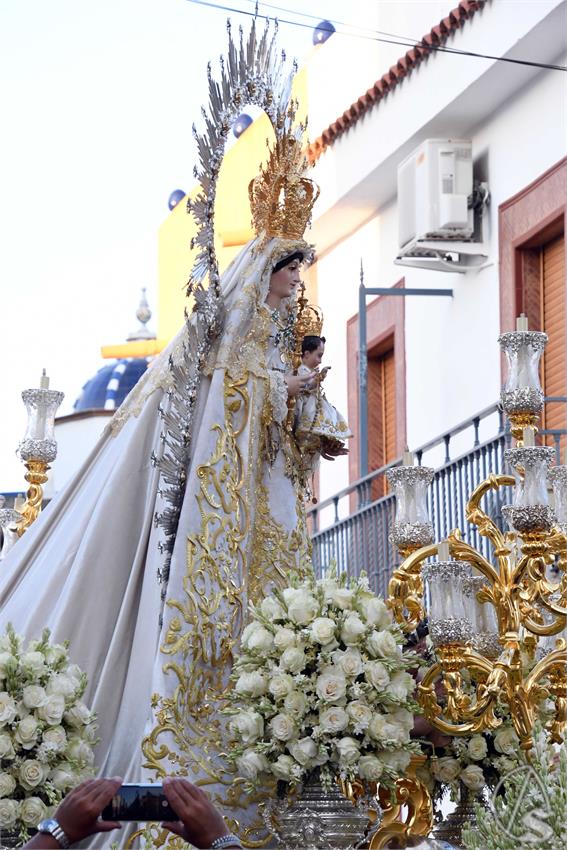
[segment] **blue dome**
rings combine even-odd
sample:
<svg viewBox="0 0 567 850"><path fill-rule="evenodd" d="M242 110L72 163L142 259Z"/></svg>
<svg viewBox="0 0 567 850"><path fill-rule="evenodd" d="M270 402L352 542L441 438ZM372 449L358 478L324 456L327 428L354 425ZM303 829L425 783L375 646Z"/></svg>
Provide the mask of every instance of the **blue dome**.
<svg viewBox="0 0 567 850"><path fill-rule="evenodd" d="M234 123L232 128L234 136L238 139L253 122L253 120L248 114L244 113L238 117Z"/></svg>
<svg viewBox="0 0 567 850"><path fill-rule="evenodd" d="M168 206L169 210L173 210L177 205L186 195L184 191L180 189L175 189L170 195L168 201Z"/></svg>
<svg viewBox="0 0 567 850"><path fill-rule="evenodd" d="M313 32L313 44L316 45L325 43L336 30L333 24L329 20L324 20L317 25Z"/></svg>
<svg viewBox="0 0 567 850"><path fill-rule="evenodd" d="M81 394L74 404L74 411L98 409L114 410L118 408L124 399L148 367L148 358L130 358L119 360L112 364L103 366L83 387Z"/></svg>

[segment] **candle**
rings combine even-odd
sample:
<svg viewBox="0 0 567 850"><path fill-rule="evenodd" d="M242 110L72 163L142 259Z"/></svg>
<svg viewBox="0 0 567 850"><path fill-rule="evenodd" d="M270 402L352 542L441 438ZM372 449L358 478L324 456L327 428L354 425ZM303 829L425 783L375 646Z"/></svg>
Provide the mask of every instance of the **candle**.
<svg viewBox="0 0 567 850"><path fill-rule="evenodd" d="M528 320L527 316L523 313L516 319L516 332L528 332Z"/></svg>
<svg viewBox="0 0 567 850"><path fill-rule="evenodd" d="M450 559L449 543L448 540L442 540L438 545L438 561L449 561Z"/></svg>
<svg viewBox="0 0 567 850"><path fill-rule="evenodd" d="M414 466L414 457L413 453L409 450L407 445L403 453L402 466Z"/></svg>
<svg viewBox="0 0 567 850"><path fill-rule="evenodd" d="M523 429L522 434L523 443L524 447L531 447L535 446L535 432L533 428L528 427Z"/></svg>
<svg viewBox="0 0 567 850"><path fill-rule="evenodd" d="M46 373L46 369L45 368L42 370L42 374L40 378L40 389L49 389L49 382L50 380Z"/></svg>
<svg viewBox="0 0 567 850"><path fill-rule="evenodd" d="M15 497L14 504L14 510L21 512L22 509L26 501L25 497L21 494L19 494Z"/></svg>

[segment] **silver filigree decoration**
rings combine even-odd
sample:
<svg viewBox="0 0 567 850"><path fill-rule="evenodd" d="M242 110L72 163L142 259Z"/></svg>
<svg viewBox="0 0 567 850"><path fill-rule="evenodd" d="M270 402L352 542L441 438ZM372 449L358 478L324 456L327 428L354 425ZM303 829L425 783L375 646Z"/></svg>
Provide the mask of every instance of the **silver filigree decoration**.
<svg viewBox="0 0 567 850"><path fill-rule="evenodd" d="M544 394L542 390L529 387L525 387L507 391L503 390L500 396L500 400L503 410L508 416L521 413L529 413L537 416L543 408L544 400Z"/></svg>
<svg viewBox="0 0 567 850"><path fill-rule="evenodd" d="M567 485L567 466L563 465L553 467L553 468L548 471L548 479L549 483L553 486L558 485Z"/></svg>
<svg viewBox="0 0 567 850"><path fill-rule="evenodd" d="M505 450L504 455L505 460L512 466L516 468L520 467L524 469L533 467L543 463L550 465L555 456L555 451L552 447L540 446L527 446L523 447L515 448Z"/></svg>
<svg viewBox="0 0 567 850"><path fill-rule="evenodd" d="M548 338L546 333L538 331L515 331L502 334L498 337L498 342L503 352L517 353L523 347L531 347L533 351L544 351Z"/></svg>
<svg viewBox="0 0 567 850"><path fill-rule="evenodd" d="M494 660L500 656L503 648L498 635L492 632L474 632L472 638L472 646L478 653L491 660Z"/></svg>
<svg viewBox="0 0 567 850"><path fill-rule="evenodd" d="M470 621L464 618L447 617L439 620L430 622L429 631L432 642L434 646L469 643L472 641L472 627Z"/></svg>
<svg viewBox="0 0 567 850"><path fill-rule="evenodd" d="M421 547L431 544L434 538L434 533L432 523L406 522L394 522L389 537L390 542L397 547L412 546L417 546Z"/></svg>
<svg viewBox="0 0 567 850"><path fill-rule="evenodd" d="M470 563L464 561L450 560L448 561L434 561L425 565L421 571L422 578L426 581L438 579L449 582L456 580L462 580L470 578L472 573L472 568ZM463 583L463 592L467 593L467 584Z"/></svg>
<svg viewBox="0 0 567 850"><path fill-rule="evenodd" d="M60 405L64 398L64 393L60 391L37 388L24 390L21 395L24 403L36 408L45 408L52 407L56 408Z"/></svg>
<svg viewBox="0 0 567 850"><path fill-rule="evenodd" d="M543 505L525 506L521 506L508 505L502 507L502 513L506 519L519 534L524 534L539 531L550 531L556 520L553 510L548 506Z"/></svg>
<svg viewBox="0 0 567 850"><path fill-rule="evenodd" d="M25 439L20 444L18 448L18 454L24 462L28 461L40 461L46 463L52 462L57 457L57 442L54 440L43 440Z"/></svg>
<svg viewBox="0 0 567 850"><path fill-rule="evenodd" d="M398 466L386 471L386 476L389 482L394 486L406 484L413 486L417 483L424 483L428 486L433 479L434 473L434 469L429 467L419 466Z"/></svg>
<svg viewBox="0 0 567 850"><path fill-rule="evenodd" d="M0 528L7 528L11 526L17 526L23 519L22 514L17 511L12 509L5 508L0 510Z"/></svg>

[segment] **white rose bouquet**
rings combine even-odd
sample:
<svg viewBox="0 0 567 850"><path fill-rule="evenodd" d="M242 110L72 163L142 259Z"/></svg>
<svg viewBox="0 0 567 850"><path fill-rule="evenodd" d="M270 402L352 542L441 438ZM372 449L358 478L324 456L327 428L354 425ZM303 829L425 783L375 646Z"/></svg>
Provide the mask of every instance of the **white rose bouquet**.
<svg viewBox="0 0 567 850"><path fill-rule="evenodd" d="M359 779L390 784L406 770L412 752L419 752L419 746L410 741L414 713L419 710L413 699L415 683L409 670L420 664L415 653L402 653L403 636L382 599L371 593L365 576L356 581L333 575L324 579L297 581L251 609L251 621L243 631L240 656L236 659L229 709L229 727L233 738L228 757L250 790L269 775L294 786L318 769L322 783L330 784L337 777L347 780Z"/></svg>
<svg viewBox="0 0 567 850"><path fill-rule="evenodd" d="M66 644L50 644L50 630L44 630L41 639L32 641L26 645L9 624L5 635L0 638L0 831L18 831L23 842L38 822L50 814L68 790L94 773L95 716L81 700L88 679L78 666L70 663Z"/></svg>

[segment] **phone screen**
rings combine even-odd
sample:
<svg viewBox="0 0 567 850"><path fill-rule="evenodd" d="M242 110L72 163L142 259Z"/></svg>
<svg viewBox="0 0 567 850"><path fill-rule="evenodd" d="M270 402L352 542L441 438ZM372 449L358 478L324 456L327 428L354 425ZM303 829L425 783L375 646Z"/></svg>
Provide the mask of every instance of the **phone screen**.
<svg viewBox="0 0 567 850"><path fill-rule="evenodd" d="M178 816L171 807L163 792L162 784L123 784L118 790L101 814L102 820L119 821L178 821Z"/></svg>

